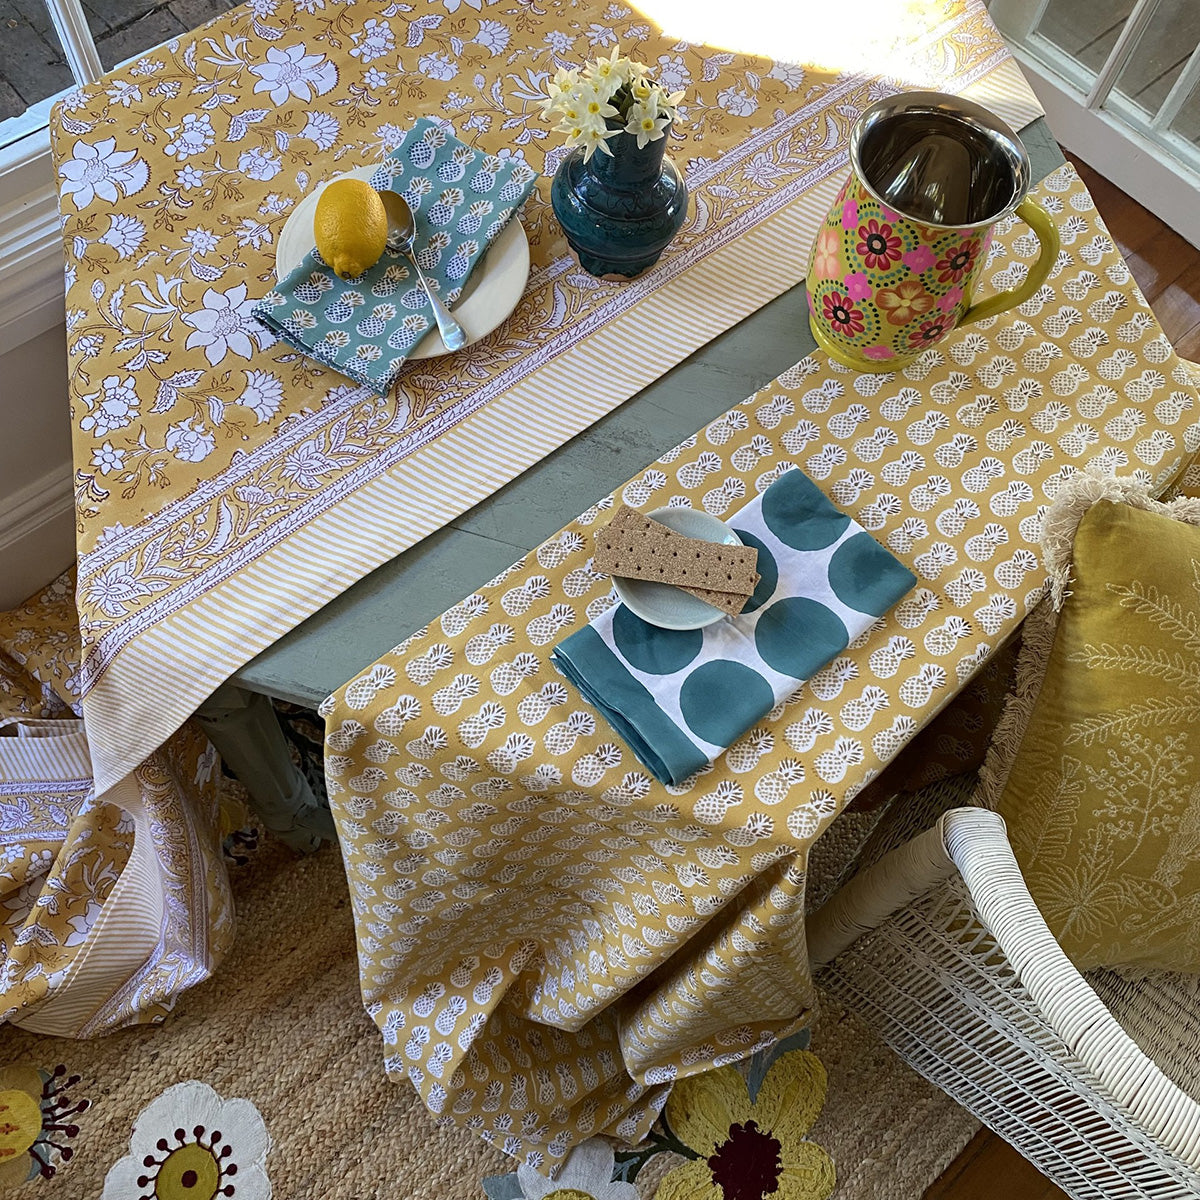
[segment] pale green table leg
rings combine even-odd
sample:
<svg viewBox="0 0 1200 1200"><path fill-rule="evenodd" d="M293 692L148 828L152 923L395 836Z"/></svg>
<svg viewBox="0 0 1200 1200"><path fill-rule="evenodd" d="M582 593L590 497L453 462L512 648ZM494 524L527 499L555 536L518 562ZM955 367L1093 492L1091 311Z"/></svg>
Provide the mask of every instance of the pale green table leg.
<svg viewBox="0 0 1200 1200"><path fill-rule="evenodd" d="M334 840L336 835L331 813L319 803L306 778L292 761L277 716L268 697L225 683L198 709L197 716L216 749L249 793L255 811L269 831L293 849L304 853L317 850L323 839Z"/></svg>

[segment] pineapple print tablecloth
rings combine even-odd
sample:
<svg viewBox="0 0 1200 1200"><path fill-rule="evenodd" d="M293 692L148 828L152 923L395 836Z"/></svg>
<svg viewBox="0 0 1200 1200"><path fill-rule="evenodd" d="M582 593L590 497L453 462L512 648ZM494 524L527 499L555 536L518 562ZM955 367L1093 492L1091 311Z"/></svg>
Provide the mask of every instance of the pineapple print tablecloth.
<svg viewBox="0 0 1200 1200"><path fill-rule="evenodd" d="M1038 549L1042 513L1067 477L1084 468L1126 474L1163 488L1200 444L1195 370L1175 356L1069 166L1035 190L1058 224L1064 246L1049 281L1018 311L961 330L900 374L857 375L814 354L669 453L505 573L367 669L326 702L328 782L350 880L365 1004L381 1030L389 1075L411 1080L434 1113L466 1124L511 1153L554 1162L572 1142L599 1131L634 1139L649 1127L672 1080L742 1057L807 1020L812 997L803 930L807 850L830 821L1006 640L1044 591ZM705 770L678 786L656 785L602 719L549 665L553 644L616 602L591 562L590 539L615 505L689 505L724 517L794 464L918 575L914 591ZM1011 218L1000 223L985 278L998 288L1021 279L1039 243Z"/></svg>
<svg viewBox="0 0 1200 1200"><path fill-rule="evenodd" d="M57 105L50 130L63 216L83 648L81 680L99 787L109 787L149 753L234 670L363 575L473 505L803 275L810 238L839 181L850 124L868 103L905 85L967 91L1020 127L1040 111L980 4L961 0L916 0L853 34L820 68L685 42L628 5L598 0L536 6L520 0L359 0L255 0L70 94ZM408 365L384 398L273 340L250 312L272 286L276 239L297 201L324 178L382 160L421 115L448 123L460 140L506 164L519 159L542 176L523 213L533 258L528 289L510 321L467 353ZM655 269L627 286L581 273L547 204L549 181L565 149L539 112L552 73L619 45L688 95L687 120L670 148L693 188L692 218Z"/></svg>

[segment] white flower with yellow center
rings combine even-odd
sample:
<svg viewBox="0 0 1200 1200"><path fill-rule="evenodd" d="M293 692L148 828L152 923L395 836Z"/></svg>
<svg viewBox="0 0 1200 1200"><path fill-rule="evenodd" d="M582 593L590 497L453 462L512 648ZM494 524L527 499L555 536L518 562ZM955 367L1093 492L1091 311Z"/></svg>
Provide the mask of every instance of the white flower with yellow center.
<svg viewBox="0 0 1200 1200"><path fill-rule="evenodd" d="M147 1106L136 1119L130 1141L130 1153L109 1169L101 1200L122 1200L149 1195L161 1200L189 1200L193 1197L209 1198L236 1194L236 1200L269 1200L272 1190L264 1165L272 1143L259 1112L249 1100L238 1098L225 1100L206 1084L193 1080L170 1087Z"/></svg>
<svg viewBox="0 0 1200 1200"><path fill-rule="evenodd" d="M656 97L652 95L646 103L636 103L631 106L624 132L636 137L638 148L643 148L650 142L659 140L665 136L665 129L669 121L668 117L659 113Z"/></svg>
<svg viewBox="0 0 1200 1200"><path fill-rule="evenodd" d="M636 1187L632 1183L612 1181L615 1156L610 1144L599 1138L591 1138L574 1148L568 1155L556 1179L551 1180L530 1166L523 1164L516 1170L517 1182L522 1190L520 1200L637 1200L638 1194Z"/></svg>

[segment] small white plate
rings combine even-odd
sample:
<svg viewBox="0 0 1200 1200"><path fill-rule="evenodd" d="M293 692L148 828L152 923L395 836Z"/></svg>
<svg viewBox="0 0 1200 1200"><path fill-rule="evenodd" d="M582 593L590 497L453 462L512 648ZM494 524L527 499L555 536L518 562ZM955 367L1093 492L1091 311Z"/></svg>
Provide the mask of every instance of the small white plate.
<svg viewBox="0 0 1200 1200"><path fill-rule="evenodd" d="M492 332L512 313L524 292L530 265L528 240L520 221L513 217L472 271L462 295L453 307L453 314L468 334L468 345ZM332 179L324 182L304 196L288 218L279 236L276 257L276 276L281 282L315 246L313 220L319 195ZM429 332L408 356L409 360L433 358L449 353L435 328ZM356 168L332 178L354 178L369 182L379 168L376 164Z"/></svg>
<svg viewBox="0 0 1200 1200"><path fill-rule="evenodd" d="M702 628L725 618L725 612L674 586L652 581L613 576L614 589L623 603L637 616L649 623L665 629L686 630ZM704 512L686 508L659 508L644 515L683 535L718 544L741 545L740 539L724 522Z"/></svg>

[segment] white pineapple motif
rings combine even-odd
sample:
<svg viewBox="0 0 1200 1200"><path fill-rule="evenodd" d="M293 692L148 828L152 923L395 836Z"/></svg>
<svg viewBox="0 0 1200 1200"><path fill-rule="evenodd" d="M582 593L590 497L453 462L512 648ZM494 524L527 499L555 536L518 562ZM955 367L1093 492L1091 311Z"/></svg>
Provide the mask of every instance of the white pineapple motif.
<svg viewBox="0 0 1200 1200"><path fill-rule="evenodd" d="M1095 321L1102 323L1108 323L1123 309L1128 306L1128 299L1124 293L1117 291L1107 291L1104 296L1094 301L1088 308L1088 315Z"/></svg>
<svg viewBox="0 0 1200 1200"><path fill-rule="evenodd" d="M451 682L434 693L432 703L434 710L441 715L449 715L457 712L464 702L477 696L480 690L480 680L473 675L462 673L455 676Z"/></svg>
<svg viewBox="0 0 1200 1200"><path fill-rule="evenodd" d="M995 636L1006 622L1016 618L1016 602L1005 593L996 593L989 596L985 605L975 610L973 615L988 636Z"/></svg>
<svg viewBox="0 0 1200 1200"><path fill-rule="evenodd" d="M1175 448L1176 442L1171 433L1164 429L1157 429L1152 432L1149 437L1138 441L1134 448L1134 452L1139 460L1149 465L1154 465L1161 461L1165 454Z"/></svg>
<svg viewBox="0 0 1200 1200"><path fill-rule="evenodd" d="M819 451L808 458L806 464L806 470L811 477L817 479L824 479L829 477L836 468L844 464L848 459L847 451L843 447L833 444L825 444Z"/></svg>
<svg viewBox="0 0 1200 1200"><path fill-rule="evenodd" d="M1063 464L1060 468L1046 479L1042 485L1043 493L1051 500L1055 499L1060 492L1065 483L1078 474L1078 467L1072 464Z"/></svg>
<svg viewBox="0 0 1200 1200"><path fill-rule="evenodd" d="M820 370L820 364L811 356L806 356L783 372L779 377L779 381L784 387L793 388L800 386L806 378Z"/></svg>
<svg viewBox="0 0 1200 1200"><path fill-rule="evenodd" d="M889 707L890 701L885 690L875 685L868 685L859 696L847 701L841 709L840 715L843 725L856 732L863 730L869 725L875 714Z"/></svg>
<svg viewBox="0 0 1200 1200"><path fill-rule="evenodd" d="M474 749L482 744L491 730L500 728L504 725L507 715L503 706L496 702L490 701L484 703L477 712L460 723L458 727L458 735L463 744L470 749Z"/></svg>
<svg viewBox="0 0 1200 1200"><path fill-rule="evenodd" d="M658 464L668 465L677 460L685 450L694 448L698 442L698 435L693 434L682 442L673 447L655 460Z"/></svg>
<svg viewBox="0 0 1200 1200"><path fill-rule="evenodd" d="M1109 281L1119 286L1124 286L1133 275L1124 259L1118 258L1117 260L1108 264L1105 268L1105 274Z"/></svg>
<svg viewBox="0 0 1200 1200"><path fill-rule="evenodd" d="M939 657L951 653L957 646L959 641L971 635L971 625L962 616L952 615L945 619L942 624L927 632L924 639L924 646L929 653Z"/></svg>
<svg viewBox="0 0 1200 1200"><path fill-rule="evenodd" d="M477 593L469 596L442 615L441 627L446 636L455 637L461 634L471 622L488 611L489 603L485 597Z"/></svg>
<svg viewBox="0 0 1200 1200"><path fill-rule="evenodd" d="M1052 376L1050 383L1051 389L1056 395L1065 396L1072 395L1091 378L1089 373L1080 363L1071 362L1061 371Z"/></svg>
<svg viewBox="0 0 1200 1200"><path fill-rule="evenodd" d="M929 536L929 528L922 519L915 517L909 517L904 520L899 527L891 531L886 538L887 546L897 554L905 555L911 552L915 543Z"/></svg>
<svg viewBox="0 0 1200 1200"><path fill-rule="evenodd" d="M1102 286L1102 281L1095 273L1089 270L1084 270L1072 279L1065 281L1062 285L1063 292L1072 302L1079 303L1086 299L1088 293Z"/></svg>
<svg viewBox="0 0 1200 1200"><path fill-rule="evenodd" d="M929 703L935 690L945 687L947 676L945 669L936 664L926 663L916 673L903 682L899 691L900 698L907 706L915 708L921 707Z"/></svg>
<svg viewBox="0 0 1200 1200"><path fill-rule="evenodd" d="M949 428L950 421L947 415L939 410L931 410L918 420L911 423L907 428L906 433L910 441L916 445L927 445L935 437L938 432Z"/></svg>
<svg viewBox="0 0 1200 1200"><path fill-rule="evenodd" d="M774 747L774 737L769 731L762 729L753 729L727 750L725 760L730 769L736 773L744 773L753 769L764 755L769 754Z"/></svg>
<svg viewBox="0 0 1200 1200"><path fill-rule="evenodd" d="M450 158L439 165L437 172L439 179L445 182L454 182L463 179L467 167L475 157L475 152L465 145L459 145L454 148ZM462 203L462 192L458 189L454 189L459 197L457 203Z"/></svg>
<svg viewBox="0 0 1200 1200"><path fill-rule="evenodd" d="M790 747L798 753L804 753L812 749L819 737L827 735L833 731L833 719L823 710L809 707L800 719L785 728L784 735Z"/></svg>
<svg viewBox="0 0 1200 1200"><path fill-rule="evenodd" d="M896 395L885 399L880 406L880 415L889 422L898 422L907 414L909 410L922 401L922 392L914 387L902 387Z"/></svg>
<svg viewBox="0 0 1200 1200"><path fill-rule="evenodd" d="M524 733L513 733L508 736L502 746L488 754L487 761L494 769L506 775L514 772L519 763L532 756L535 746L533 739Z"/></svg>
<svg viewBox="0 0 1200 1200"><path fill-rule="evenodd" d="M1014 470L1020 474L1029 474L1037 472L1044 464L1053 460L1054 454L1053 449L1047 442L1036 440L1015 455L1012 464Z"/></svg>
<svg viewBox="0 0 1200 1200"><path fill-rule="evenodd" d="M799 420L794 427L782 435L781 444L788 453L797 456L801 454L807 445L819 439L820 435L819 427L813 422L807 418Z"/></svg>
<svg viewBox="0 0 1200 1200"><path fill-rule="evenodd" d="M905 628L916 628L923 624L928 615L940 608L941 600L936 593L925 587L919 587L901 601L893 611L898 623Z"/></svg>
<svg viewBox="0 0 1200 1200"><path fill-rule="evenodd" d="M479 773L482 769L480 765L475 759L465 755L458 755L453 761L441 764L439 769L444 777L459 782L466 780L470 775Z"/></svg>
<svg viewBox="0 0 1200 1200"><path fill-rule="evenodd" d="M934 402L940 405L947 405L953 402L960 392L970 387L972 377L960 371L951 371L946 379L934 383L930 389L930 395Z"/></svg>
<svg viewBox="0 0 1200 1200"><path fill-rule="evenodd" d="M1030 418L1030 423L1037 431L1047 435L1053 432L1059 424L1071 417L1071 409L1065 404L1060 401L1051 401L1041 410Z"/></svg>
<svg viewBox="0 0 1200 1200"><path fill-rule="evenodd" d="M1105 432L1113 439L1119 441L1127 441L1133 438L1146 421L1143 411L1127 406L1121 413L1111 418L1105 425Z"/></svg>
<svg viewBox="0 0 1200 1200"><path fill-rule="evenodd" d="M973 536L966 541L965 548L966 552L973 561L980 562L986 561L992 557L1000 546L1006 544L1009 540L1009 535L1005 526L994 522L988 522L982 532Z"/></svg>
<svg viewBox="0 0 1200 1200"><path fill-rule="evenodd" d="M485 200L478 200L473 202L459 220L456 227L457 231L465 235L472 235L479 231L484 217L490 214L493 210L492 202Z"/></svg>
<svg viewBox="0 0 1200 1200"><path fill-rule="evenodd" d="M932 371L943 364L945 360L940 349L929 348L902 369L901 374L907 379L913 382L919 382L926 378Z"/></svg>
<svg viewBox="0 0 1200 1200"><path fill-rule="evenodd" d="M749 420L745 413L734 409L709 424L705 430L705 438L713 445L724 445L734 437L737 432L745 430L749 424Z"/></svg>
<svg viewBox="0 0 1200 1200"><path fill-rule="evenodd" d="M1119 380L1129 370L1137 366L1139 360L1135 353L1123 347L1118 347L1110 356L1096 364L1097 373L1104 379L1111 381Z"/></svg>
<svg viewBox="0 0 1200 1200"><path fill-rule="evenodd" d="M548 598L552 592L549 579L542 574L528 577L524 582L506 591L501 598L501 606L508 615L514 617L524 614L536 600Z"/></svg>
<svg viewBox="0 0 1200 1200"><path fill-rule="evenodd" d="M487 631L473 636L466 644L464 651L465 657L470 664L476 666L484 665L492 659L501 647L512 644L515 638L514 629L509 625L497 623L490 626Z"/></svg>
<svg viewBox="0 0 1200 1200"><path fill-rule="evenodd" d="M427 727L421 737L407 742L405 746L406 751L415 758L423 760L432 759L449 744L447 734L440 727L431 725Z"/></svg>
<svg viewBox="0 0 1200 1200"><path fill-rule="evenodd" d="M949 480L945 476L935 475L929 477L926 483L917 485L910 491L909 498L911 507L919 512L925 512L935 507L938 502L951 494L953 490Z"/></svg>
<svg viewBox="0 0 1200 1200"><path fill-rule="evenodd" d="M839 505L846 506L853 505L864 492L872 488L875 483L875 477L870 471L863 468L853 468L845 478L834 483L831 489L832 497Z"/></svg>
<svg viewBox="0 0 1200 1200"><path fill-rule="evenodd" d="M873 531L879 530L886 524L888 519L902 512L904 508L903 502L899 497L889 493L882 493L871 503L863 507L859 514L859 520L865 529Z"/></svg>
<svg viewBox="0 0 1200 1200"><path fill-rule="evenodd" d="M1149 330L1154 327L1154 320L1149 312L1139 311L1132 314L1129 319L1121 324L1117 330L1118 339L1123 342L1133 343L1141 340Z"/></svg>
<svg viewBox="0 0 1200 1200"><path fill-rule="evenodd" d="M985 438L988 448L994 451L1002 451L1007 449L1015 442L1026 436L1026 427L1022 420L1015 417L1007 417L997 426L987 431Z"/></svg>
<svg viewBox="0 0 1200 1200"><path fill-rule="evenodd" d="M326 744L328 748L340 753L350 750L357 740L367 732L365 727L360 722L350 719L342 721L338 729L329 731L326 735Z"/></svg>
<svg viewBox="0 0 1200 1200"><path fill-rule="evenodd" d="M591 506L577 518L579 524L590 526L597 520L602 513L610 510L615 506L612 496L606 496ZM510 574L517 570L519 563L508 569Z"/></svg>
<svg viewBox="0 0 1200 1200"><path fill-rule="evenodd" d="M606 612L617 606L621 602L613 590L607 594L592 600L586 607L585 613L589 621L594 621Z"/></svg>
<svg viewBox="0 0 1200 1200"><path fill-rule="evenodd" d="M1160 372L1147 369L1136 379L1128 381L1124 386L1124 391L1129 398L1137 403L1149 403L1153 398L1155 392L1166 386L1166 379Z"/></svg>
<svg viewBox="0 0 1200 1200"><path fill-rule="evenodd" d="M891 725L873 736L872 747L877 757L883 762L887 762L896 755L899 751L915 734L918 728L916 721L911 717L903 714L895 717Z"/></svg>
<svg viewBox="0 0 1200 1200"><path fill-rule="evenodd" d="M591 590L598 584L606 583L607 577L594 568L594 560L589 558L584 566L575 568L564 577L562 586L565 594L571 598L579 598Z"/></svg>
<svg viewBox="0 0 1200 1200"><path fill-rule="evenodd" d="M755 798L764 804L775 805L783 801L792 787L804 781L806 773L803 764L794 758L782 759L775 770L764 773L756 782L754 792Z"/></svg>
<svg viewBox="0 0 1200 1200"><path fill-rule="evenodd" d="M466 239L457 246L454 253L448 261L445 268L446 277L450 280L462 280L469 270L474 257L480 249L479 243L473 239ZM457 295L452 296L448 295L447 300L457 299Z"/></svg>
<svg viewBox="0 0 1200 1200"><path fill-rule="evenodd" d="M945 536L954 538L963 532L968 523L978 518L982 514L979 506L971 499L964 497L958 497L950 508L943 510L935 520L936 528Z"/></svg>
<svg viewBox="0 0 1200 1200"><path fill-rule="evenodd" d="M1121 469L1129 465L1129 459L1127 453L1119 447L1110 446L1105 448L1088 462L1087 466L1105 474L1114 474Z"/></svg>
<svg viewBox="0 0 1200 1200"><path fill-rule="evenodd" d="M970 332L957 341L947 346L950 357L960 366L966 367L972 365L976 357L987 350L988 344L986 338L975 332Z"/></svg>
<svg viewBox="0 0 1200 1200"><path fill-rule="evenodd" d="M540 689L523 697L517 705L517 714L524 725L535 725L543 721L553 708L565 705L570 697L567 688L558 680L545 683Z"/></svg>
<svg viewBox="0 0 1200 1200"><path fill-rule="evenodd" d="M1002 460L992 456L985 456L978 463L964 471L961 477L962 484L966 491L977 493L984 491L996 480L1003 477L1007 470Z"/></svg>
<svg viewBox="0 0 1200 1200"><path fill-rule="evenodd" d="M1056 313L1046 316L1042 322L1043 330L1052 338L1063 339L1072 327L1083 324L1083 317L1079 310L1071 306L1061 306ZM1043 342L1037 352L1039 356L1036 361L1042 365L1032 365L1028 353L1023 361L1027 370L1044 371L1050 362L1062 356L1062 350L1056 345L1049 342Z"/></svg>
<svg viewBox="0 0 1200 1200"><path fill-rule="evenodd" d="M445 130L438 126L429 126L422 133L421 137L409 146L409 157L412 164L421 171L427 168L433 161L436 150L446 146L447 136Z"/></svg>
<svg viewBox="0 0 1200 1200"><path fill-rule="evenodd" d="M935 580L958 560L958 553L954 546L945 542L936 542L914 560L914 566L923 579Z"/></svg>
<svg viewBox="0 0 1200 1200"><path fill-rule="evenodd" d="M1091 358L1103 348L1109 344L1110 339L1105 330L1094 326L1088 328L1071 340L1069 347L1073 355L1078 358Z"/></svg>
<svg viewBox="0 0 1200 1200"><path fill-rule="evenodd" d="M810 678L808 685L813 694L819 699L827 701L836 698L842 691L846 684L858 676L859 668L853 660L843 657L837 657Z"/></svg>
<svg viewBox="0 0 1200 1200"><path fill-rule="evenodd" d="M381 738L367 746L363 752L363 756L369 761L378 765L385 764L391 756L400 753L399 748L389 740Z"/></svg>
<svg viewBox="0 0 1200 1200"><path fill-rule="evenodd" d="M784 417L794 415L795 407L791 399L784 395L775 395L768 401L758 406L755 411L755 418L762 427L769 430L777 427Z"/></svg>
<svg viewBox="0 0 1200 1200"><path fill-rule="evenodd" d="M1016 308L1023 315L1029 317L1037 316L1047 304L1052 303L1056 298L1054 290L1047 284L1043 284L1026 302Z"/></svg>
<svg viewBox="0 0 1200 1200"><path fill-rule="evenodd" d="M730 779L719 782L715 790L700 797L693 804L693 814L695 819L703 824L718 824L723 820L730 809L743 801L744 793L740 784Z"/></svg>
<svg viewBox="0 0 1200 1200"><path fill-rule="evenodd" d="M1112 252L1114 248L1110 239L1102 233L1097 233L1087 244L1080 246L1077 252L1080 258L1090 266L1097 266L1106 255Z"/></svg>
<svg viewBox="0 0 1200 1200"><path fill-rule="evenodd" d="M1155 405L1154 412L1157 419L1164 424L1176 424L1182 417L1184 412L1191 409L1194 405L1193 397L1184 392L1175 391Z"/></svg>
<svg viewBox="0 0 1200 1200"><path fill-rule="evenodd" d="M533 645L541 646L550 642L564 629L576 621L576 612L572 606L559 602L551 608L550 612L534 618L526 626L526 636Z"/></svg>
<svg viewBox="0 0 1200 1200"><path fill-rule="evenodd" d="M746 490L744 481L737 477L727 477L720 486L705 493L702 499L703 508L711 514L718 516L726 511L736 500L745 496Z"/></svg>
<svg viewBox="0 0 1200 1200"><path fill-rule="evenodd" d="M519 777L521 785L527 792L536 793L544 793L557 788L561 785L563 776L560 769L552 764L538 764L533 773Z"/></svg>
<svg viewBox="0 0 1200 1200"><path fill-rule="evenodd" d="M754 469L762 459L773 453L774 448L770 440L762 434L752 436L750 442L737 448L731 456L731 463L735 469L747 473Z"/></svg>
<svg viewBox="0 0 1200 1200"><path fill-rule="evenodd" d="M649 500L655 491L659 490L666 485L667 479L664 473L655 469L649 469L643 473L641 479L633 481L626 485L622 493L622 498L626 504L636 508L644 506Z"/></svg>
<svg viewBox="0 0 1200 1200"><path fill-rule="evenodd" d="M1017 366L1014 360L1007 356L999 355L993 357L989 362L976 370L976 378L985 388L996 389L1001 387L1005 378L1016 373Z"/></svg>
<svg viewBox="0 0 1200 1200"><path fill-rule="evenodd" d="M986 577L976 568L967 567L963 569L957 577L946 585L944 590L947 597L956 607L963 607L967 605L975 594L986 589Z"/></svg>
<svg viewBox="0 0 1200 1200"><path fill-rule="evenodd" d="M377 715L373 723L376 731L386 737L397 736L407 724L421 715L421 702L414 696L406 694L398 697L394 704Z"/></svg>
<svg viewBox="0 0 1200 1200"><path fill-rule="evenodd" d="M895 431L889 427L882 426L876 428L872 433L859 439L854 443L853 450L856 457L862 462L875 462L880 459L888 448L895 446L898 442L898 436Z"/></svg>
<svg viewBox="0 0 1200 1200"><path fill-rule="evenodd" d="M405 670L411 681L420 686L428 684L437 672L450 666L454 659L454 653L450 646L444 643L434 643L423 654L412 659L406 664Z"/></svg>
<svg viewBox="0 0 1200 1200"><path fill-rule="evenodd" d="M517 689L525 679L532 678L540 669L540 662L537 655L530 652L521 652L510 662L501 663L492 670L490 680L493 689L499 696L507 696Z"/></svg>
<svg viewBox="0 0 1200 1200"><path fill-rule="evenodd" d="M596 725L595 719L591 714L584 711L577 711L572 713L563 721L549 727L543 737L543 743L547 751L556 756L564 754L572 750L580 737L589 737L595 733Z"/></svg>
<svg viewBox="0 0 1200 1200"><path fill-rule="evenodd" d="M348 786L356 793L367 793L375 791L387 778L387 774L378 767L372 766L364 769L360 775L350 777L347 781Z"/></svg>
<svg viewBox="0 0 1200 1200"><path fill-rule="evenodd" d="M1088 448L1099 441L1099 432L1090 424L1078 422L1058 439L1058 446L1070 457L1078 457L1087 452Z"/></svg>
<svg viewBox="0 0 1200 1200"><path fill-rule="evenodd" d="M837 800L827 789L816 789L810 793L808 801L800 805L788 815L787 824L790 833L796 838L809 839L815 836L822 823L837 812Z"/></svg>
<svg viewBox="0 0 1200 1200"><path fill-rule="evenodd" d="M722 462L720 456L710 450L701 453L697 459L679 467L676 472L677 479L682 486L689 489L701 486L709 475L719 472L722 466Z"/></svg>
<svg viewBox="0 0 1200 1200"><path fill-rule="evenodd" d="M860 403L853 403L844 412L831 415L827 421L827 427L834 437L843 439L852 436L859 425L870 418L871 412L866 406Z"/></svg>
<svg viewBox="0 0 1200 1200"><path fill-rule="evenodd" d="M844 393L844 386L836 379L826 379L817 387L805 392L801 399L801 404L805 411L817 415L826 412L835 400L840 399Z"/></svg>
<svg viewBox="0 0 1200 1200"><path fill-rule="evenodd" d="M572 556L586 550L587 542L582 535L574 531L567 530L538 547L536 557L539 565L548 570L555 569Z"/></svg>
<svg viewBox="0 0 1200 1200"><path fill-rule="evenodd" d="M376 664L365 674L352 681L345 690L344 697L348 706L356 710L360 710L368 706L376 694L392 686L396 679L395 670L384 664Z"/></svg>
<svg viewBox="0 0 1200 1200"><path fill-rule="evenodd" d="M1001 586L1011 591L1019 587L1027 574L1037 569L1038 563L1037 555L1027 549L1017 549L1011 558L998 564L993 572L993 576Z"/></svg>
<svg viewBox="0 0 1200 1200"><path fill-rule="evenodd" d="M925 458L919 452L911 450L902 451L900 458L885 465L880 472L883 480L891 486L904 486L916 471L924 469L925 465Z"/></svg>
<svg viewBox="0 0 1200 1200"><path fill-rule="evenodd" d="M482 193L490 191L495 185L497 172L500 170L502 161L499 157L489 154L484 157L479 169L472 178L469 185L472 191Z"/></svg>
<svg viewBox="0 0 1200 1200"><path fill-rule="evenodd" d="M1044 392L1042 385L1038 380L1027 378L1021 378L1012 386L1004 390L1002 394L1006 405L1011 412L1024 412L1032 401L1039 399L1043 396Z"/></svg>
<svg viewBox="0 0 1200 1200"><path fill-rule="evenodd" d="M860 764L866 758L863 744L856 739L841 736L836 739L833 747L817 756L814 765L817 774L828 783L836 783L844 779L850 767Z"/></svg>
<svg viewBox="0 0 1200 1200"><path fill-rule="evenodd" d="M905 636L894 635L890 637L885 645L872 652L869 659L871 670L877 678L889 678L895 675L903 662L913 658L916 652L914 643Z"/></svg>
<svg viewBox="0 0 1200 1200"><path fill-rule="evenodd" d="M1035 512L1025 517L1019 522L1018 529L1021 537L1027 542L1033 545L1040 545L1043 534L1044 519L1049 507L1045 505L1039 505Z"/></svg>
<svg viewBox="0 0 1200 1200"><path fill-rule="evenodd" d="M425 214L427 222L434 226L442 226L447 224L453 219L454 211L464 200L464 194L460 188L447 188L441 192L437 201L429 207Z"/></svg>
<svg viewBox="0 0 1200 1200"><path fill-rule="evenodd" d="M620 765L622 758L622 750L614 743L603 743L593 752L582 756L576 760L572 772L572 781L579 787L591 787L598 783L607 771Z"/></svg>
<svg viewBox="0 0 1200 1200"><path fill-rule="evenodd" d="M1077 398L1075 405L1080 415L1093 420L1101 417L1106 410L1119 399L1117 392L1113 389L1103 384L1097 384L1087 393Z"/></svg>
<svg viewBox="0 0 1200 1200"><path fill-rule="evenodd" d="M1020 348L1026 340L1037 337L1037 331L1028 321L1016 320L1008 327L1003 327L996 331L995 340L998 346L1003 350L1010 353ZM987 348L986 341L984 346L980 348L981 352Z"/></svg>

